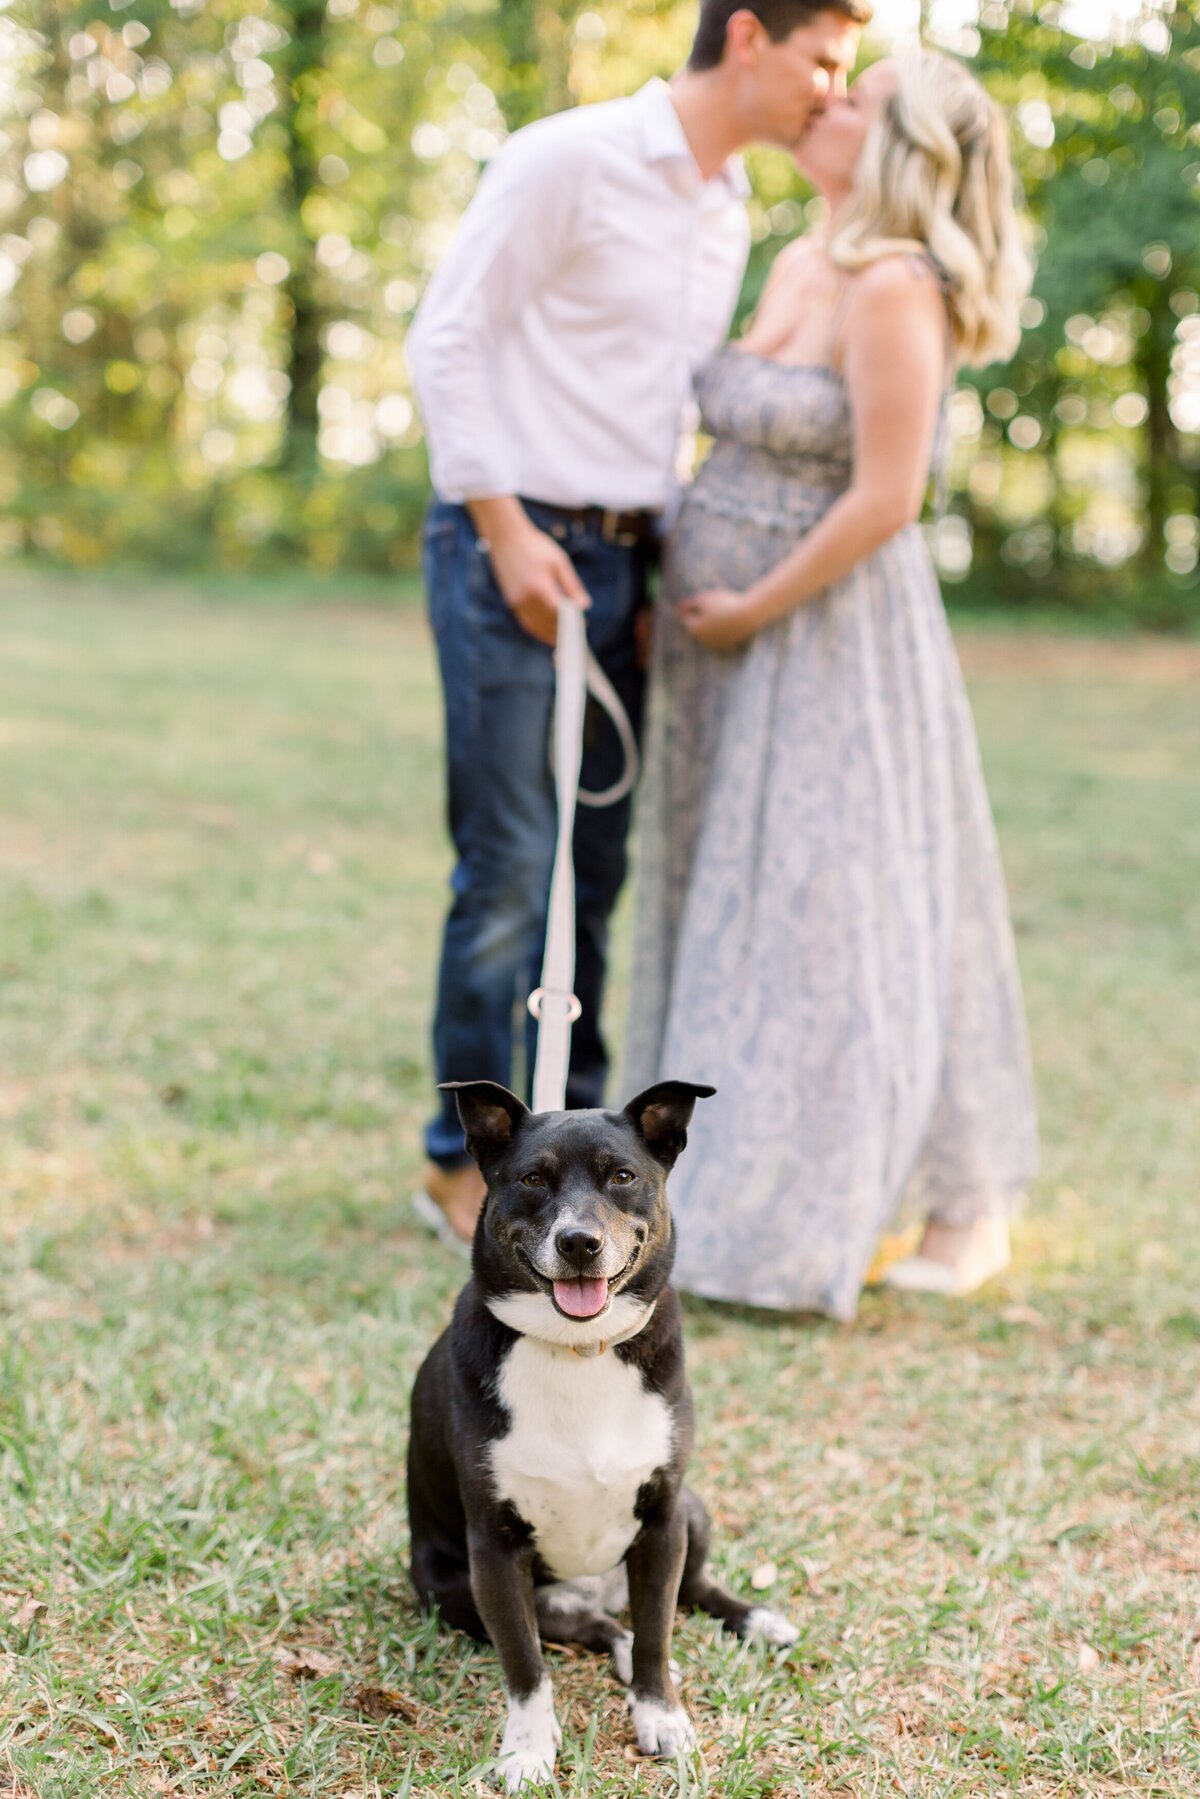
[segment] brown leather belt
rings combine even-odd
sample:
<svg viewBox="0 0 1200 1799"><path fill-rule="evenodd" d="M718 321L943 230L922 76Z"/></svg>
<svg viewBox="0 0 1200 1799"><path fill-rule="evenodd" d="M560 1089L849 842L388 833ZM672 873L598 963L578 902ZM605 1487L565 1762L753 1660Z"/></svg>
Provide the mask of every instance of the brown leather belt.
<svg viewBox="0 0 1200 1799"><path fill-rule="evenodd" d="M540 501L525 502L534 514L548 515L551 520L550 530L552 535L558 535L555 526L578 525L599 535L602 541L627 547L651 547L657 544L659 531L659 514L647 509L621 511L597 506L563 507Z"/></svg>

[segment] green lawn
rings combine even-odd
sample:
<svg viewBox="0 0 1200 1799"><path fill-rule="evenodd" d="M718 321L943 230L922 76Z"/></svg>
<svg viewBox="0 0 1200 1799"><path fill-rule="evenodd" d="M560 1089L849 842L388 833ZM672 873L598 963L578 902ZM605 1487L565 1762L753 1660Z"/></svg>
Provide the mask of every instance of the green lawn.
<svg viewBox="0 0 1200 1799"><path fill-rule="evenodd" d="M427 1097L427 1013L448 856L441 829L438 704L419 612L309 583L301 603L253 605L249 586L200 594L16 574L0 600L0 1796L479 1794L502 1706L494 1656L417 1620L407 1579L402 1469L409 1381L460 1280L459 1264L411 1227L406 1205ZM1195 649L976 633L962 637L1012 892L1044 1116L1044 1162L1008 1276L969 1304L869 1294L855 1331L688 1306L699 1422L694 1481L715 1511L719 1571L794 1612L803 1638L787 1661L739 1648L703 1619L681 1622L676 1647L705 1753L684 1771L633 1761L621 1694L595 1660L556 1655L564 1794L1145 1795L1200 1792L1200 932L1200 656Z"/></svg>

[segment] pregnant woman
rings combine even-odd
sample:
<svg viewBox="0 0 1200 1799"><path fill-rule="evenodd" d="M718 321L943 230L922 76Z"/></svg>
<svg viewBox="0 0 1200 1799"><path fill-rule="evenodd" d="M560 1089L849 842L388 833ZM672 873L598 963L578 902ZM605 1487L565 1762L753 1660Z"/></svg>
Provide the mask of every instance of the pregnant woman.
<svg viewBox="0 0 1200 1799"><path fill-rule="evenodd" d="M669 1074L713 1082L719 1091L691 1127L692 1147L674 1177L679 1285L700 1295L851 1319L881 1235L912 1207L927 1220L919 1252L889 1272L894 1285L961 1294L1000 1270L1008 1259L1008 1218L1036 1164L1036 1128L1022 1006L1004 886L972 721L931 562L916 521L930 476L945 458L945 403L956 367L1011 355L1029 268L1019 246L1005 120L973 77L950 57L925 51L875 65L808 130L797 163L829 202L829 225L778 256L750 332L702 369L698 395L712 450L688 492L668 549L656 641L624 1092Z"/></svg>

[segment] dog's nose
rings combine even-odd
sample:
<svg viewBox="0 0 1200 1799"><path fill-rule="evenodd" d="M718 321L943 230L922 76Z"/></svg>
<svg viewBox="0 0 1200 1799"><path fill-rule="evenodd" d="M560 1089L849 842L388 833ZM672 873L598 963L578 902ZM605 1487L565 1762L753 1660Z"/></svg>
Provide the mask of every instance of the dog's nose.
<svg viewBox="0 0 1200 1799"><path fill-rule="evenodd" d="M581 1268L598 1255L604 1243L600 1235L581 1227L568 1227L558 1232L555 1239L556 1250L563 1259Z"/></svg>

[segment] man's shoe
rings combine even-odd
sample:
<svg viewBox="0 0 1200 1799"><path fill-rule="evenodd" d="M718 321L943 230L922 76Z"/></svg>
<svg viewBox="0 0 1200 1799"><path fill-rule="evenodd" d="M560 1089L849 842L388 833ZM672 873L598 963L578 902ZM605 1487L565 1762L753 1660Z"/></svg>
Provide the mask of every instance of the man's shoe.
<svg viewBox="0 0 1200 1799"><path fill-rule="evenodd" d="M482 1175L473 1163L449 1170L431 1162L426 1167L423 1184L412 1196L413 1209L419 1220L447 1246L462 1254L468 1253L486 1190Z"/></svg>

